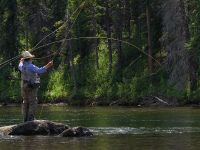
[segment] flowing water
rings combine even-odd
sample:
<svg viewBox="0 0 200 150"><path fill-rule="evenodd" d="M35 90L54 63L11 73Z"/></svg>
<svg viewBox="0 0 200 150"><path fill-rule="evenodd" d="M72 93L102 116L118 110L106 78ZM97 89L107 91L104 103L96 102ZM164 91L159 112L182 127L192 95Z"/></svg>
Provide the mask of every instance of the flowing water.
<svg viewBox="0 0 200 150"><path fill-rule="evenodd" d="M188 108L136 108L114 107L92 107L82 108L63 106L57 106L54 105L48 106L39 107L37 115L38 119L45 119L66 124L72 126L80 126L89 127L93 132L95 136L80 138L65 138L53 136L0 136L0 150L74 150L196 150L200 149L200 109ZM0 107L0 126L1 126L19 123L23 120L21 115L20 107Z"/></svg>

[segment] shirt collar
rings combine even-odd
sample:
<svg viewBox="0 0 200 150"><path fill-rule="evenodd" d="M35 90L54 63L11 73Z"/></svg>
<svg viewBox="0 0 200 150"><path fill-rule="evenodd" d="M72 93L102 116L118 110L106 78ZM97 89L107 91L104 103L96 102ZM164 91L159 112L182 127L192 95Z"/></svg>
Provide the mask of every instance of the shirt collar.
<svg viewBox="0 0 200 150"><path fill-rule="evenodd" d="M33 62L29 61L24 61L24 64L31 64Z"/></svg>

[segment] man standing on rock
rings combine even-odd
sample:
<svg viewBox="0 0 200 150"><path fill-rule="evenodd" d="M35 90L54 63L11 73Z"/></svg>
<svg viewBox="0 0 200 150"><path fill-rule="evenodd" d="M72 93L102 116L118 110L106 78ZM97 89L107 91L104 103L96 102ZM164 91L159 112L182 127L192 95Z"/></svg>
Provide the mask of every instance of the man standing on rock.
<svg viewBox="0 0 200 150"><path fill-rule="evenodd" d="M22 113L24 118L24 122L29 121L31 121L35 119L35 113L38 101L37 98L37 94L40 82L39 74L42 74L48 71L46 70L53 66L53 61L51 61L43 67L40 68L32 64L32 58L36 57L30 53L31 52L25 51L22 53L22 57L21 59L18 67L21 72L21 92L23 100L22 109Z"/></svg>

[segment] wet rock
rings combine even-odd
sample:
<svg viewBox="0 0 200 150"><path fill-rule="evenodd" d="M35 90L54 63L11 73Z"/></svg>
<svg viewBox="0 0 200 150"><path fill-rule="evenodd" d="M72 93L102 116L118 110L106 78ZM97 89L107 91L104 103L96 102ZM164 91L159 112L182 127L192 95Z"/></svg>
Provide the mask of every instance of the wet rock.
<svg viewBox="0 0 200 150"><path fill-rule="evenodd" d="M67 129L60 134L59 136L66 137L81 137L88 136L92 136L93 134L89 129L82 127L74 127L76 128L71 128Z"/></svg>
<svg viewBox="0 0 200 150"><path fill-rule="evenodd" d="M9 135L26 135L24 136L31 135L58 135L64 137L78 137L89 136L93 135L91 131L89 129L81 127L71 128L61 123L57 123L46 120L33 120L35 121L30 121L23 123L15 125L0 127L0 135L4 136Z"/></svg>
<svg viewBox="0 0 200 150"><path fill-rule="evenodd" d="M69 127L63 124L59 123L57 123L45 120L33 120L35 121L30 121L23 123L15 125L8 126L2 127L0 127L0 133L3 135L57 135L61 133L65 130L69 128Z"/></svg>

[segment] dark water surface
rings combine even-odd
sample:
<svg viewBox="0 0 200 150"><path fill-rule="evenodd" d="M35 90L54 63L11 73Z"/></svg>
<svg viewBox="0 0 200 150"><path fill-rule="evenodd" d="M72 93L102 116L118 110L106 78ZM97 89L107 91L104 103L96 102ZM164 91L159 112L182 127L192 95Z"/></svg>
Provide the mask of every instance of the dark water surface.
<svg viewBox="0 0 200 150"><path fill-rule="evenodd" d="M4 137L0 136L0 150L74 150L200 150L200 109L188 108L135 108L113 107L92 107L82 108L63 106L42 106L38 108L37 119L47 119L53 121L60 122L72 126L83 126L88 127L96 134L92 137L80 138L64 138L53 136L50 137L46 136L32 136L28 137L24 136L12 136ZM22 122L22 118L20 110L20 107L0 107L0 126L14 124Z"/></svg>

